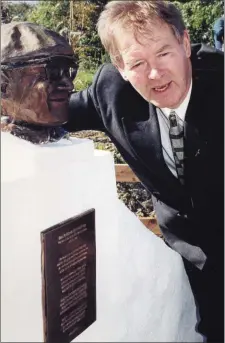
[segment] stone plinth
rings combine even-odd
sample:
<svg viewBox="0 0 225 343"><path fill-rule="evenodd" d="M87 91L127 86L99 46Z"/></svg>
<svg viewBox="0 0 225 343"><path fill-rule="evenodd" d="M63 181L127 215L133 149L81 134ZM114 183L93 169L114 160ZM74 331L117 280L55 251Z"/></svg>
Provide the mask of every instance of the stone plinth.
<svg viewBox="0 0 225 343"><path fill-rule="evenodd" d="M135 216L117 198L116 184L113 159L110 153L94 150L93 143L88 140L73 139L69 142L64 140L54 144L36 146L18 139L8 134L2 134L2 160L1 251L2 284L1 291L1 339L5 342L43 342L43 327L41 297L41 255L40 232L49 227L91 208L96 209L97 293L97 321L75 339L76 342L119 342L123 341L150 342L164 341L173 342L193 342L202 341L201 337L195 333L196 317L196 309L186 274L180 256L167 247L162 240L145 228Z"/></svg>

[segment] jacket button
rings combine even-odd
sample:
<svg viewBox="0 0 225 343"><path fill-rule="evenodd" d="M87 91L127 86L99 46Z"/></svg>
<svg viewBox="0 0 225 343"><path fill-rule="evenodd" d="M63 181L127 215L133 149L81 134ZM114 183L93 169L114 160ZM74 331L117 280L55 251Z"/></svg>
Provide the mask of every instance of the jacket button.
<svg viewBox="0 0 225 343"><path fill-rule="evenodd" d="M181 217L186 218L188 217L187 214L185 214L177 213L177 217Z"/></svg>

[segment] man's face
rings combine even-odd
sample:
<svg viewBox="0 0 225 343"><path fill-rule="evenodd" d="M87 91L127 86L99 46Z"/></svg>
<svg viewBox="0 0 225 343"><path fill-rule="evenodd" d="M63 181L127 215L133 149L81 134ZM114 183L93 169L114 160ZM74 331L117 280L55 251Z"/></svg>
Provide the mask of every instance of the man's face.
<svg viewBox="0 0 225 343"><path fill-rule="evenodd" d="M22 120L26 122L50 126L57 125L61 125L68 120L68 105L70 93L73 89L72 79L70 73L70 60L65 57L54 59L51 62L45 65L35 65L19 69L17 67L11 71L9 75L9 84L6 90L6 95L5 99L2 99L2 106L6 108L9 115L11 114L16 120Z"/></svg>
<svg viewBox="0 0 225 343"><path fill-rule="evenodd" d="M157 20L150 28L148 38L147 35L138 38L138 41L131 32L126 32L117 37L117 41L123 62L118 68L124 79L129 81L136 90L141 94L144 99L158 107L165 108L177 108L183 101L188 91L191 80L191 64L189 59L191 52L189 37L186 31L181 42L175 37L171 29L168 25Z"/></svg>

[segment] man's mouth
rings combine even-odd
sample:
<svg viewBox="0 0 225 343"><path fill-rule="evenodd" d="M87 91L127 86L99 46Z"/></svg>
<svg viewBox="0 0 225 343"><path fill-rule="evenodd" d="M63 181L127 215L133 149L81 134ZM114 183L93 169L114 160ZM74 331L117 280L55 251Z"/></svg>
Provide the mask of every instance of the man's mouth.
<svg viewBox="0 0 225 343"><path fill-rule="evenodd" d="M171 82L168 83L161 86L154 87L153 90L160 93L161 92L163 92L167 90L171 83Z"/></svg>

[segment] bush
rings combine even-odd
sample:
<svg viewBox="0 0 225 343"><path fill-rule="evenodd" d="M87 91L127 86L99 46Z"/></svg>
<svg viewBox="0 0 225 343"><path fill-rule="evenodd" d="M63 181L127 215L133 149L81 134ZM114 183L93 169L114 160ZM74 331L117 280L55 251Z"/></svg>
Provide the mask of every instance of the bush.
<svg viewBox="0 0 225 343"><path fill-rule="evenodd" d="M76 91L79 91L86 88L92 83L93 77L95 73L96 70L92 69L93 70L84 70L81 68L79 68L78 73L74 82L74 86Z"/></svg>
<svg viewBox="0 0 225 343"><path fill-rule="evenodd" d="M174 3L181 11L186 26L189 32L191 39L191 43L197 43L202 42L214 46L213 37L212 32L213 24L217 18L221 17L223 13L223 1L219 0L209 0L211 1L203 0L194 0L183 3L179 1L174 1Z"/></svg>

